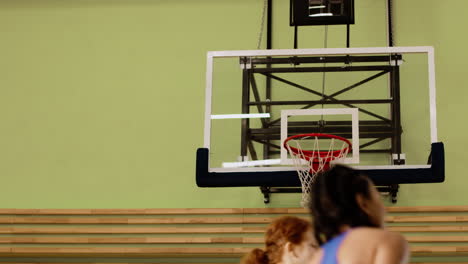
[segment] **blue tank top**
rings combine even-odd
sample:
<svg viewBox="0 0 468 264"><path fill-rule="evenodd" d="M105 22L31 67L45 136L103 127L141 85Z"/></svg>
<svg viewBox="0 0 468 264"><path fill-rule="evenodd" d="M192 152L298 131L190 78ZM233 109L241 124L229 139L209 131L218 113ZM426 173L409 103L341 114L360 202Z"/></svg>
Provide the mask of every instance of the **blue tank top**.
<svg viewBox="0 0 468 264"><path fill-rule="evenodd" d="M340 247L343 241L346 237L349 232L350 231L347 231L342 233L336 237L330 240L322 246L323 252L323 257L321 261L321 264L338 264L337 254Z"/></svg>

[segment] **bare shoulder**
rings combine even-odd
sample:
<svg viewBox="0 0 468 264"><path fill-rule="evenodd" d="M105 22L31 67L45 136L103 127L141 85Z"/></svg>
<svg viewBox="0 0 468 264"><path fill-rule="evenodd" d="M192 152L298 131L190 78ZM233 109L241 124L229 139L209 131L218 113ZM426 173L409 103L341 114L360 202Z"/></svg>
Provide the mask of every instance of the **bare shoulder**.
<svg viewBox="0 0 468 264"><path fill-rule="evenodd" d="M378 240L376 244L376 252L374 260L374 263L389 264L397 264L408 263L409 257L409 249L408 244L405 238L401 234L393 232L386 230L379 230L378 235L377 233Z"/></svg>
<svg viewBox="0 0 468 264"><path fill-rule="evenodd" d="M402 249L407 248L407 242L403 236L399 233L394 232L383 229L375 228L359 228L354 230L352 234L355 237L359 239L365 238L368 242L373 244L377 248L387 247L398 248Z"/></svg>
<svg viewBox="0 0 468 264"><path fill-rule="evenodd" d="M399 233L394 232L387 230L378 228L374 228L362 227L363 228L359 228L355 229L352 233L358 236L365 236L369 238L375 238L380 240L383 239L384 241L389 240L389 242L404 242L406 241L403 236Z"/></svg>
<svg viewBox="0 0 468 264"><path fill-rule="evenodd" d="M380 248L387 249L406 251L408 250L408 243L404 237L399 233L389 231L385 230L382 230L382 235L381 233L382 238L379 243L378 242Z"/></svg>
<svg viewBox="0 0 468 264"><path fill-rule="evenodd" d="M388 241L392 243L401 243L406 244L407 242L403 235L402 235L399 233L386 230L382 230L382 236Z"/></svg>
<svg viewBox="0 0 468 264"><path fill-rule="evenodd" d="M340 263L360 263L393 264L400 264L407 263L408 259L408 246L406 241L401 234L377 228L360 227L352 230L343 242L337 255L337 257ZM320 249L308 264L320 264L322 258L324 253L322 248Z"/></svg>

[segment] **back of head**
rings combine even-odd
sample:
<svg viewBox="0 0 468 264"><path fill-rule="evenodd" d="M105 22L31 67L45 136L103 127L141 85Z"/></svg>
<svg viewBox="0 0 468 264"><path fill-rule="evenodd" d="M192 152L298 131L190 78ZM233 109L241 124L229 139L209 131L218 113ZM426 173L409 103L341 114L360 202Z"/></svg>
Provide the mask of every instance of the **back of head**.
<svg viewBox="0 0 468 264"><path fill-rule="evenodd" d="M300 243L304 240L306 232L312 232L311 225L309 221L293 216L284 216L274 220L269 226L265 235L265 250L259 249L258 248L253 250L244 257L241 262L243 264L273 264L280 263L282 259L285 245L289 242L292 246L301 244Z"/></svg>
<svg viewBox="0 0 468 264"><path fill-rule="evenodd" d="M310 208L313 219L315 236L319 244L323 244L340 233L343 226L356 227L364 226L371 227L377 227L370 217L359 205L356 198L358 194L370 199L370 189L371 183L367 176L359 174L356 170L340 165L336 165L326 172L318 175L312 187Z"/></svg>
<svg viewBox="0 0 468 264"><path fill-rule="evenodd" d="M256 248L254 249L246 255L245 255L241 261L241 264L268 264L269 262L268 257L266 251L263 250L258 248Z"/></svg>

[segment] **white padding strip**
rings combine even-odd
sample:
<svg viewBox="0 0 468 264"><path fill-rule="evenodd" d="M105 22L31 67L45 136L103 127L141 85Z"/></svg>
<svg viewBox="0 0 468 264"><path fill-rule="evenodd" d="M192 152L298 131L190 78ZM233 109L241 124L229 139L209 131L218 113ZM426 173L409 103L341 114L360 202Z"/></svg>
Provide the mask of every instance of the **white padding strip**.
<svg viewBox="0 0 468 264"><path fill-rule="evenodd" d="M281 160L279 159L269 159L267 160L257 160L253 161L235 162L226 162L222 163L223 168L230 168L249 167L253 166L270 165L276 165L280 164Z"/></svg>
<svg viewBox="0 0 468 264"><path fill-rule="evenodd" d="M211 119L232 119L251 118L270 118L270 114L268 113L263 113L259 114L234 114L216 115L211 115Z"/></svg>

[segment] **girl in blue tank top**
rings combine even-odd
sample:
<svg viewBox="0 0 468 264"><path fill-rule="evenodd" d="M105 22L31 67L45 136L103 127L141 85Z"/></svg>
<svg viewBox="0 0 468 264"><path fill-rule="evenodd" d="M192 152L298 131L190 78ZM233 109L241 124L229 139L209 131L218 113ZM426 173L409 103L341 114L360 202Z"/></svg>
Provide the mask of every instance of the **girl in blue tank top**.
<svg viewBox="0 0 468 264"><path fill-rule="evenodd" d="M349 231L347 232L341 233L341 234L334 238L329 241L322 246L323 254L322 261L321 259L321 264L338 264L337 254L340 247L342 243Z"/></svg>
<svg viewBox="0 0 468 264"><path fill-rule="evenodd" d="M364 263L395 264L406 263L408 253L407 244L401 235L388 232L383 229L385 213L385 209L377 190L368 177L351 168L341 165L336 165L324 173L318 175L312 187L310 210L313 218L314 232L316 239L321 247L321 253L310 264L333 264Z"/></svg>

